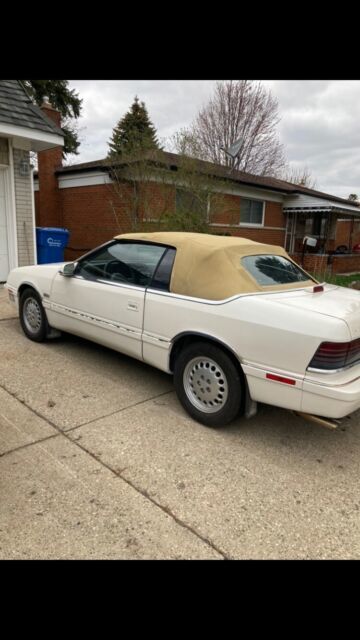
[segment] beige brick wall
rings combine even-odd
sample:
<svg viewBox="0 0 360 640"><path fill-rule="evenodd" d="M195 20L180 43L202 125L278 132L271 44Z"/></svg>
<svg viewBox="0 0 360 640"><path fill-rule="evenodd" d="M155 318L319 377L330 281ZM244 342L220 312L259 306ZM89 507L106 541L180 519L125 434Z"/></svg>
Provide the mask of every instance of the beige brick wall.
<svg viewBox="0 0 360 640"><path fill-rule="evenodd" d="M34 264L34 247L33 230L31 173L29 169L28 175L24 176L20 175L19 164L22 159L26 159L29 163L29 152L18 149L13 149L14 169L15 195L17 228L18 258L19 266Z"/></svg>

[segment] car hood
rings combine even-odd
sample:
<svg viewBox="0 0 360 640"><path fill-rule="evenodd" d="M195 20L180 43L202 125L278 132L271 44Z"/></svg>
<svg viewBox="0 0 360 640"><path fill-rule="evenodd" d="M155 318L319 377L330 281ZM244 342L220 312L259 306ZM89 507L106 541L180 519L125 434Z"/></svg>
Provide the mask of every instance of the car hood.
<svg viewBox="0 0 360 640"><path fill-rule="evenodd" d="M324 285L324 291L314 293L312 288L305 289L289 292L270 294L271 300L285 306L290 306L339 319L345 321L348 326L353 339L360 337L360 291L331 285Z"/></svg>
<svg viewBox="0 0 360 640"><path fill-rule="evenodd" d="M49 289L51 283L57 272L63 268L65 262L59 263L52 263L40 265L32 265L14 268L9 274L7 280L7 288L11 287L16 290L22 283L32 284L42 292Z"/></svg>
<svg viewBox="0 0 360 640"><path fill-rule="evenodd" d="M68 264L68 262L60 262L58 263L50 263L38 265L30 265L19 267L14 268L10 273L10 274L39 273L55 273L61 269L62 269L65 264Z"/></svg>

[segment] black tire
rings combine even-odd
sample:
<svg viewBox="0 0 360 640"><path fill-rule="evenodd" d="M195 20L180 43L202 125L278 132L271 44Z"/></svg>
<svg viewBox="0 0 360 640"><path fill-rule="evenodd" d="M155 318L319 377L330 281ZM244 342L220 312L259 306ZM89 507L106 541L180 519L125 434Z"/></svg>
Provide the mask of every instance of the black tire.
<svg viewBox="0 0 360 640"><path fill-rule="evenodd" d="M179 400L188 413L197 421L209 427L220 428L230 423L243 411L245 395L245 382L242 372L235 364L229 355L220 347L206 341L200 341L188 345L180 352L176 359L174 369L174 385Z"/></svg>
<svg viewBox="0 0 360 640"><path fill-rule="evenodd" d="M20 322L25 335L30 339L36 342L43 342L46 338L49 328L45 312L42 305L41 298L35 290L29 287L25 289L21 295L19 308Z"/></svg>

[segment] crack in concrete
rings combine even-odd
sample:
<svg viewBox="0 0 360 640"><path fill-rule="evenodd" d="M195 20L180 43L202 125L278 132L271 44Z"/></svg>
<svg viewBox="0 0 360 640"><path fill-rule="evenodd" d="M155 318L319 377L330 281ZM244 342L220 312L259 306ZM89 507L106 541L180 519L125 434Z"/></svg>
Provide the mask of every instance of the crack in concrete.
<svg viewBox="0 0 360 640"><path fill-rule="evenodd" d="M138 487L127 479L123 477L120 472L119 477L124 481L149 500L172 518L173 518L175 522L184 528L188 530L218 553L224 560L232 559L224 553L217 545L207 538L200 533L190 525L186 523L176 516L172 510L168 507L160 503L150 496L147 491Z"/></svg>
<svg viewBox="0 0 360 640"><path fill-rule="evenodd" d="M6 451L0 453L0 458L7 455L18 451L29 447L33 445L41 443L50 439L56 438L61 434L57 433L56 433L38 440L27 443Z"/></svg>
<svg viewBox="0 0 360 640"><path fill-rule="evenodd" d="M116 414L122 412L150 401L168 394L175 392L172 388L171 390L167 391L155 396L153 396L138 402L116 410L108 414L106 414L97 418L94 418L88 421L74 427L67 429L63 429L67 433L71 432L81 427L86 426L92 423L106 418Z"/></svg>
<svg viewBox="0 0 360 640"><path fill-rule="evenodd" d="M169 507L163 505L152 497L149 494L145 489L140 488L114 469L77 441L68 436L68 432L97 420L103 419L101 417L67 431L64 431L49 419L41 414L30 406L24 401L20 401L14 393L7 389L5 385L0 384L0 387L19 402L24 405L32 412L40 418L45 421L57 431L58 433L43 439L47 440L55 437L61 435L66 438L69 442L80 448L84 452L95 460L114 475L122 480L138 493L148 500L170 517L180 526L190 532L219 554L224 560L231 559L227 554L217 547L218 546L200 533L190 525L183 521L174 514ZM174 392L172 391L165 392L147 400L142 401L131 406L136 406L150 400L163 395ZM29 447L38 443L36 442L30 443L20 448ZM131 407L129 406L114 412L111 415Z"/></svg>
<svg viewBox="0 0 360 640"><path fill-rule="evenodd" d="M117 477L120 478L137 492L147 499L169 516L179 525L183 528L189 531L198 538L200 539L214 550L224 559L230 559L226 554L215 545L212 541L205 537L190 525L184 522L173 513L170 508L162 504L149 495L149 494L146 490L141 488L122 475L124 469L119 472L106 463L84 446L76 441L68 438L70 442L76 444L86 453L111 472Z"/></svg>

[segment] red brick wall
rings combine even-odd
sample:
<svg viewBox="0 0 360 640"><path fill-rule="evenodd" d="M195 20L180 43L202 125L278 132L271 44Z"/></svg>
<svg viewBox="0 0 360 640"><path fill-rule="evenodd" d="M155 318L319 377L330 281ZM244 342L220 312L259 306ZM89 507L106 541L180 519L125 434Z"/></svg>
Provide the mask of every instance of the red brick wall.
<svg viewBox="0 0 360 640"><path fill-rule="evenodd" d="M239 225L240 215L240 201L239 196L228 194L216 194L211 198L210 211L210 220L212 224Z"/></svg>
<svg viewBox="0 0 360 640"><path fill-rule="evenodd" d="M141 201L140 212L143 220L154 219L160 219L167 213L172 213L175 209L175 196L176 192L174 187L170 185L161 185L151 182L142 185L141 192Z"/></svg>
<svg viewBox="0 0 360 640"><path fill-rule="evenodd" d="M325 273L328 269L328 256L326 255L307 254L304 258L304 261L302 265L305 271L316 274L320 274ZM298 257L298 262L301 263L301 258Z"/></svg>
<svg viewBox="0 0 360 640"><path fill-rule="evenodd" d="M116 235L125 231L131 231L131 227L129 215L129 203L131 199L130 190L127 184L122 190L122 200L117 196L111 185L92 185L88 186L61 189L63 219L64 227L70 230L69 247L65 252L65 259L72 260L78 257L85 252L109 240Z"/></svg>
<svg viewBox="0 0 360 640"><path fill-rule="evenodd" d="M349 219L349 221L338 221L336 228L336 234L335 241L336 247L341 245L350 246L350 235L352 223Z"/></svg>
<svg viewBox="0 0 360 640"><path fill-rule="evenodd" d="M262 242L267 244L278 245L283 247L285 242L285 232L283 231L260 228L253 229L241 227L236 228L222 227L212 227L212 232L218 234L228 234L234 236L244 237L257 242Z"/></svg>
<svg viewBox="0 0 360 640"><path fill-rule="evenodd" d="M358 221L352 222L352 220L348 220L346 221L338 221L336 227L335 248L341 245L344 245L351 248L355 245L360 243L360 224Z"/></svg>
<svg viewBox="0 0 360 640"><path fill-rule="evenodd" d="M115 235L132 231L133 192L131 185L125 183L115 188L111 185L98 185L57 189L57 196L60 201L58 208L61 213L61 221L55 223L49 212L45 197L40 197L41 190L35 193L36 226L62 226L70 230L69 247L65 252L65 259L73 260L83 253L110 239ZM141 190L138 216L150 217L150 211L153 217L161 216L169 206L173 206L175 199L174 189L170 190L167 186L160 191L159 185L151 184Z"/></svg>
<svg viewBox="0 0 360 640"><path fill-rule="evenodd" d="M237 195L225 194L219 194L212 198L210 213L210 219L212 223L228 225L239 225L241 206L241 197ZM286 226L286 218L283 209L282 203L266 201L265 206L264 226L278 227L282 228Z"/></svg>
<svg viewBox="0 0 360 640"><path fill-rule="evenodd" d="M69 246L65 252L65 260L72 260L89 250L119 234L135 230L133 226L134 202L132 185L125 183L119 185L98 185L61 189L63 220L64 226L70 230ZM160 217L173 208L175 201L175 193L173 187L153 184L141 186L139 193L139 203L138 212L139 220Z"/></svg>
<svg viewBox="0 0 360 640"><path fill-rule="evenodd" d="M345 255L331 256L328 263L329 257L328 255L305 254L304 261L302 265L302 256L299 254L295 254L290 257L308 272L316 274L322 274L329 273L333 274L344 273L344 274L354 272L360 273L360 255Z"/></svg>
<svg viewBox="0 0 360 640"><path fill-rule="evenodd" d="M283 211L283 207L282 203L266 201L265 214L265 223L264 221L265 226L282 227L282 228L286 227L286 217Z"/></svg>
<svg viewBox="0 0 360 640"><path fill-rule="evenodd" d="M336 274L339 273L349 273L353 272L360 273L360 255L345 255L341 256L334 256L332 260L332 273Z"/></svg>
<svg viewBox="0 0 360 640"><path fill-rule="evenodd" d="M50 177L48 169L46 175L49 182L48 187L44 189L44 178L40 179L40 191L35 193L37 226L62 226L70 230L69 246L65 252L65 260L72 260L118 234L135 230L133 224L133 209L134 205L133 186L128 183L84 186L59 189L54 187L57 178ZM266 226L277 227L285 227L285 219L281 203L265 202L265 227L256 229L238 226L240 211L240 197L226 194L215 199L216 205L211 213L219 223L228 224L234 223L234 215L236 211L236 226L217 226L210 229L215 233L224 233L244 237L261 242L284 246L285 232L278 229L267 229ZM153 230L160 228L159 223L150 221L175 210L175 189L172 185L157 184L153 182L139 186L139 199L138 214L139 220L148 221L146 228ZM52 162L54 172L54 158L51 158L45 168L49 169ZM55 208L57 213L57 218L52 214ZM44 163L41 168L44 176Z"/></svg>
<svg viewBox="0 0 360 640"><path fill-rule="evenodd" d="M357 244L360 244L360 222L358 221L357 220L354 224L353 234L352 239L352 247Z"/></svg>
<svg viewBox="0 0 360 640"><path fill-rule="evenodd" d="M54 172L58 167L62 165L62 147L56 147L38 153L38 172L39 180L38 205L36 219L36 226L63 227L62 206L61 194L58 188L58 182ZM55 122L60 128L61 121L61 117L59 112L55 110L49 105L43 105L41 108L45 115Z"/></svg>
<svg viewBox="0 0 360 640"><path fill-rule="evenodd" d="M282 209L282 203L266 201L265 205L264 228L239 227L241 198L234 195L225 195L217 199L216 206L217 211L212 210L210 214L212 223L224 224L224 226L217 226L212 228L213 232L218 233L227 233L231 235L244 237L252 240L269 244L284 246L285 240L285 233L286 219ZM265 227L279 227L283 229L269 229Z"/></svg>

